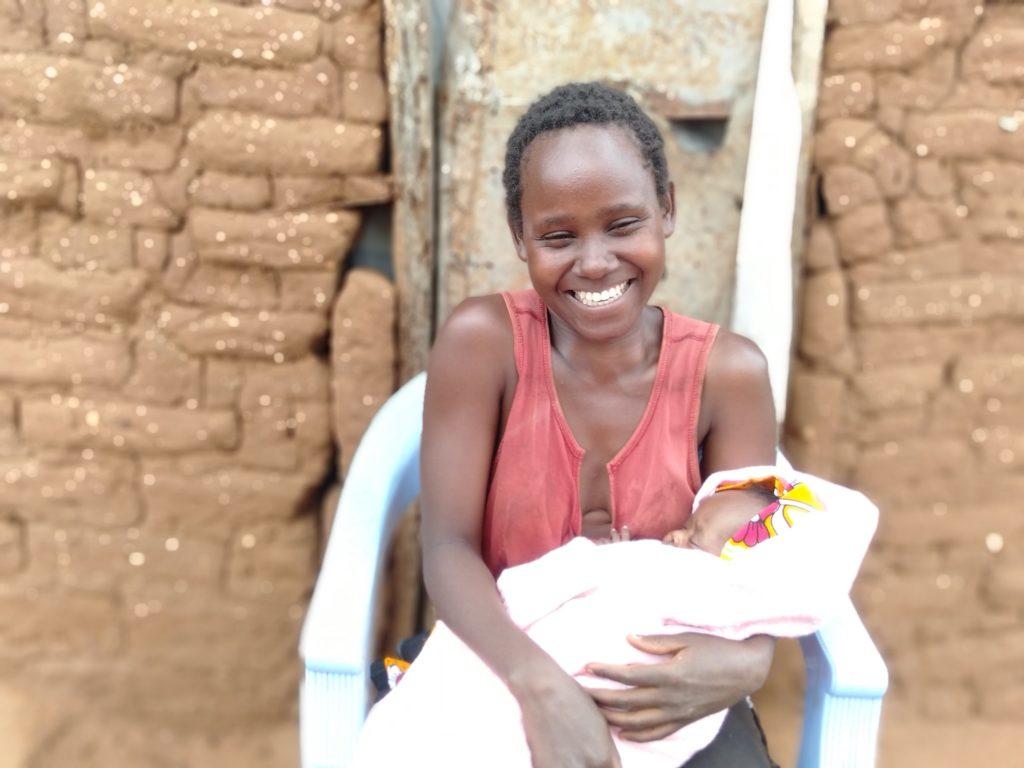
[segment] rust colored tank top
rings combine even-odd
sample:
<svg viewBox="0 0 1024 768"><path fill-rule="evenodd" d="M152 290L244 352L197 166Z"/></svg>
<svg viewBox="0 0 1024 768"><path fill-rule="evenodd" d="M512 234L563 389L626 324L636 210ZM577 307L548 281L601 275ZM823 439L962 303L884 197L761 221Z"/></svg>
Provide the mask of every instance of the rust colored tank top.
<svg viewBox="0 0 1024 768"><path fill-rule="evenodd" d="M579 477L585 450L576 442L558 402L551 367L551 349L547 310L539 295L531 289L503 294L511 319L518 379L504 432L493 461L484 517L482 551L484 560L495 576L507 567L531 561L580 534L582 523L579 494ZM705 363L719 327L663 310L663 330L657 370L648 404L633 434L606 467L610 484L612 527L628 526L633 538L662 538L667 532L681 526L690 514L692 502L701 482L696 433Z"/></svg>

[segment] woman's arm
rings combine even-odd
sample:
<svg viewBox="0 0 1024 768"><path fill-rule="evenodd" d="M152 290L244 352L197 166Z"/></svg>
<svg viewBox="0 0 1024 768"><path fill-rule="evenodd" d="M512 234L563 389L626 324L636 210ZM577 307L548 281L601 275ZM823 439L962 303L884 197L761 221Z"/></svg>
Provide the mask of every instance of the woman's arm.
<svg viewBox="0 0 1024 768"><path fill-rule="evenodd" d="M505 384L514 355L502 298L493 296L468 300L458 307L441 331L431 354L426 392L421 467L422 541L425 584L440 618L505 682L522 709L523 723L535 768L613 768L620 764L606 723L588 694L509 619L496 588L494 578L480 556L482 521Z"/></svg>

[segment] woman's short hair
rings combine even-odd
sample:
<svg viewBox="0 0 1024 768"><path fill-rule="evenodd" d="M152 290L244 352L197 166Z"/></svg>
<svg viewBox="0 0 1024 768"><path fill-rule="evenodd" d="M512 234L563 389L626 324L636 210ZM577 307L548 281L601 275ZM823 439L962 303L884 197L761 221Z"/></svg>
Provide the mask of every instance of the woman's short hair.
<svg viewBox="0 0 1024 768"><path fill-rule="evenodd" d="M599 82L573 82L555 88L531 104L518 121L507 142L503 181L507 214L517 232L522 230L521 196L522 192L521 167L525 153L535 138L544 133L586 124L600 125L611 124L620 126L633 136L644 159L645 166L651 169L657 194L660 200L668 193L668 172L662 137L653 121L629 95Z"/></svg>

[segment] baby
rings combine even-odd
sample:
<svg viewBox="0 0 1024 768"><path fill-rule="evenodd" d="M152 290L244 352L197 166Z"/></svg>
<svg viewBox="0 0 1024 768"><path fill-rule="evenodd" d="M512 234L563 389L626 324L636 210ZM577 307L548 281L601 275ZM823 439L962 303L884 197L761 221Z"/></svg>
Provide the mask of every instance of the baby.
<svg viewBox="0 0 1024 768"><path fill-rule="evenodd" d="M700 503L681 528L668 532L662 542L676 547L696 549L728 559L792 526L796 515L810 507L820 509L820 503L804 484L789 485L776 476L764 476L737 482L720 483L713 494ZM737 490L753 490L765 500L765 506L754 515L731 504L718 504L718 493ZM631 540L628 525L619 530L612 529L609 537L596 540L600 545Z"/></svg>

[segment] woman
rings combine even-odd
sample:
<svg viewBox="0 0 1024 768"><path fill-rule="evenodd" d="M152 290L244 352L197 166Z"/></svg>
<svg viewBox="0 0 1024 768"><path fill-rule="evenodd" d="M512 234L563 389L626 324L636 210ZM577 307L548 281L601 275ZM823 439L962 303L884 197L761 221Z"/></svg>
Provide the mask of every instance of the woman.
<svg viewBox="0 0 1024 768"><path fill-rule="evenodd" d="M760 636L741 642L691 635L648 636L634 641L643 650L664 656L664 663L629 668L592 664L592 671L633 687L621 691L587 691L559 668L506 616L493 581L501 569L533 559L578 534L600 540L627 526L633 538L661 537L684 522L702 477L719 470L775 462L775 420L765 360L752 341L647 304L665 268L665 239L674 232L675 202L659 131L631 98L593 82L559 87L529 107L509 138L504 178L508 224L518 256L527 265L534 290L468 299L455 310L439 334L430 361L425 405L422 462L423 554L426 585L440 618L499 675L519 702L534 766L541 768L618 766L609 725L628 739L655 740L712 711L733 707L717 740L687 765L771 765L746 697L762 685L771 663L773 640ZM735 490L708 501L758 511L765 501L757 492ZM665 584L662 589L696 589L701 585Z"/></svg>

